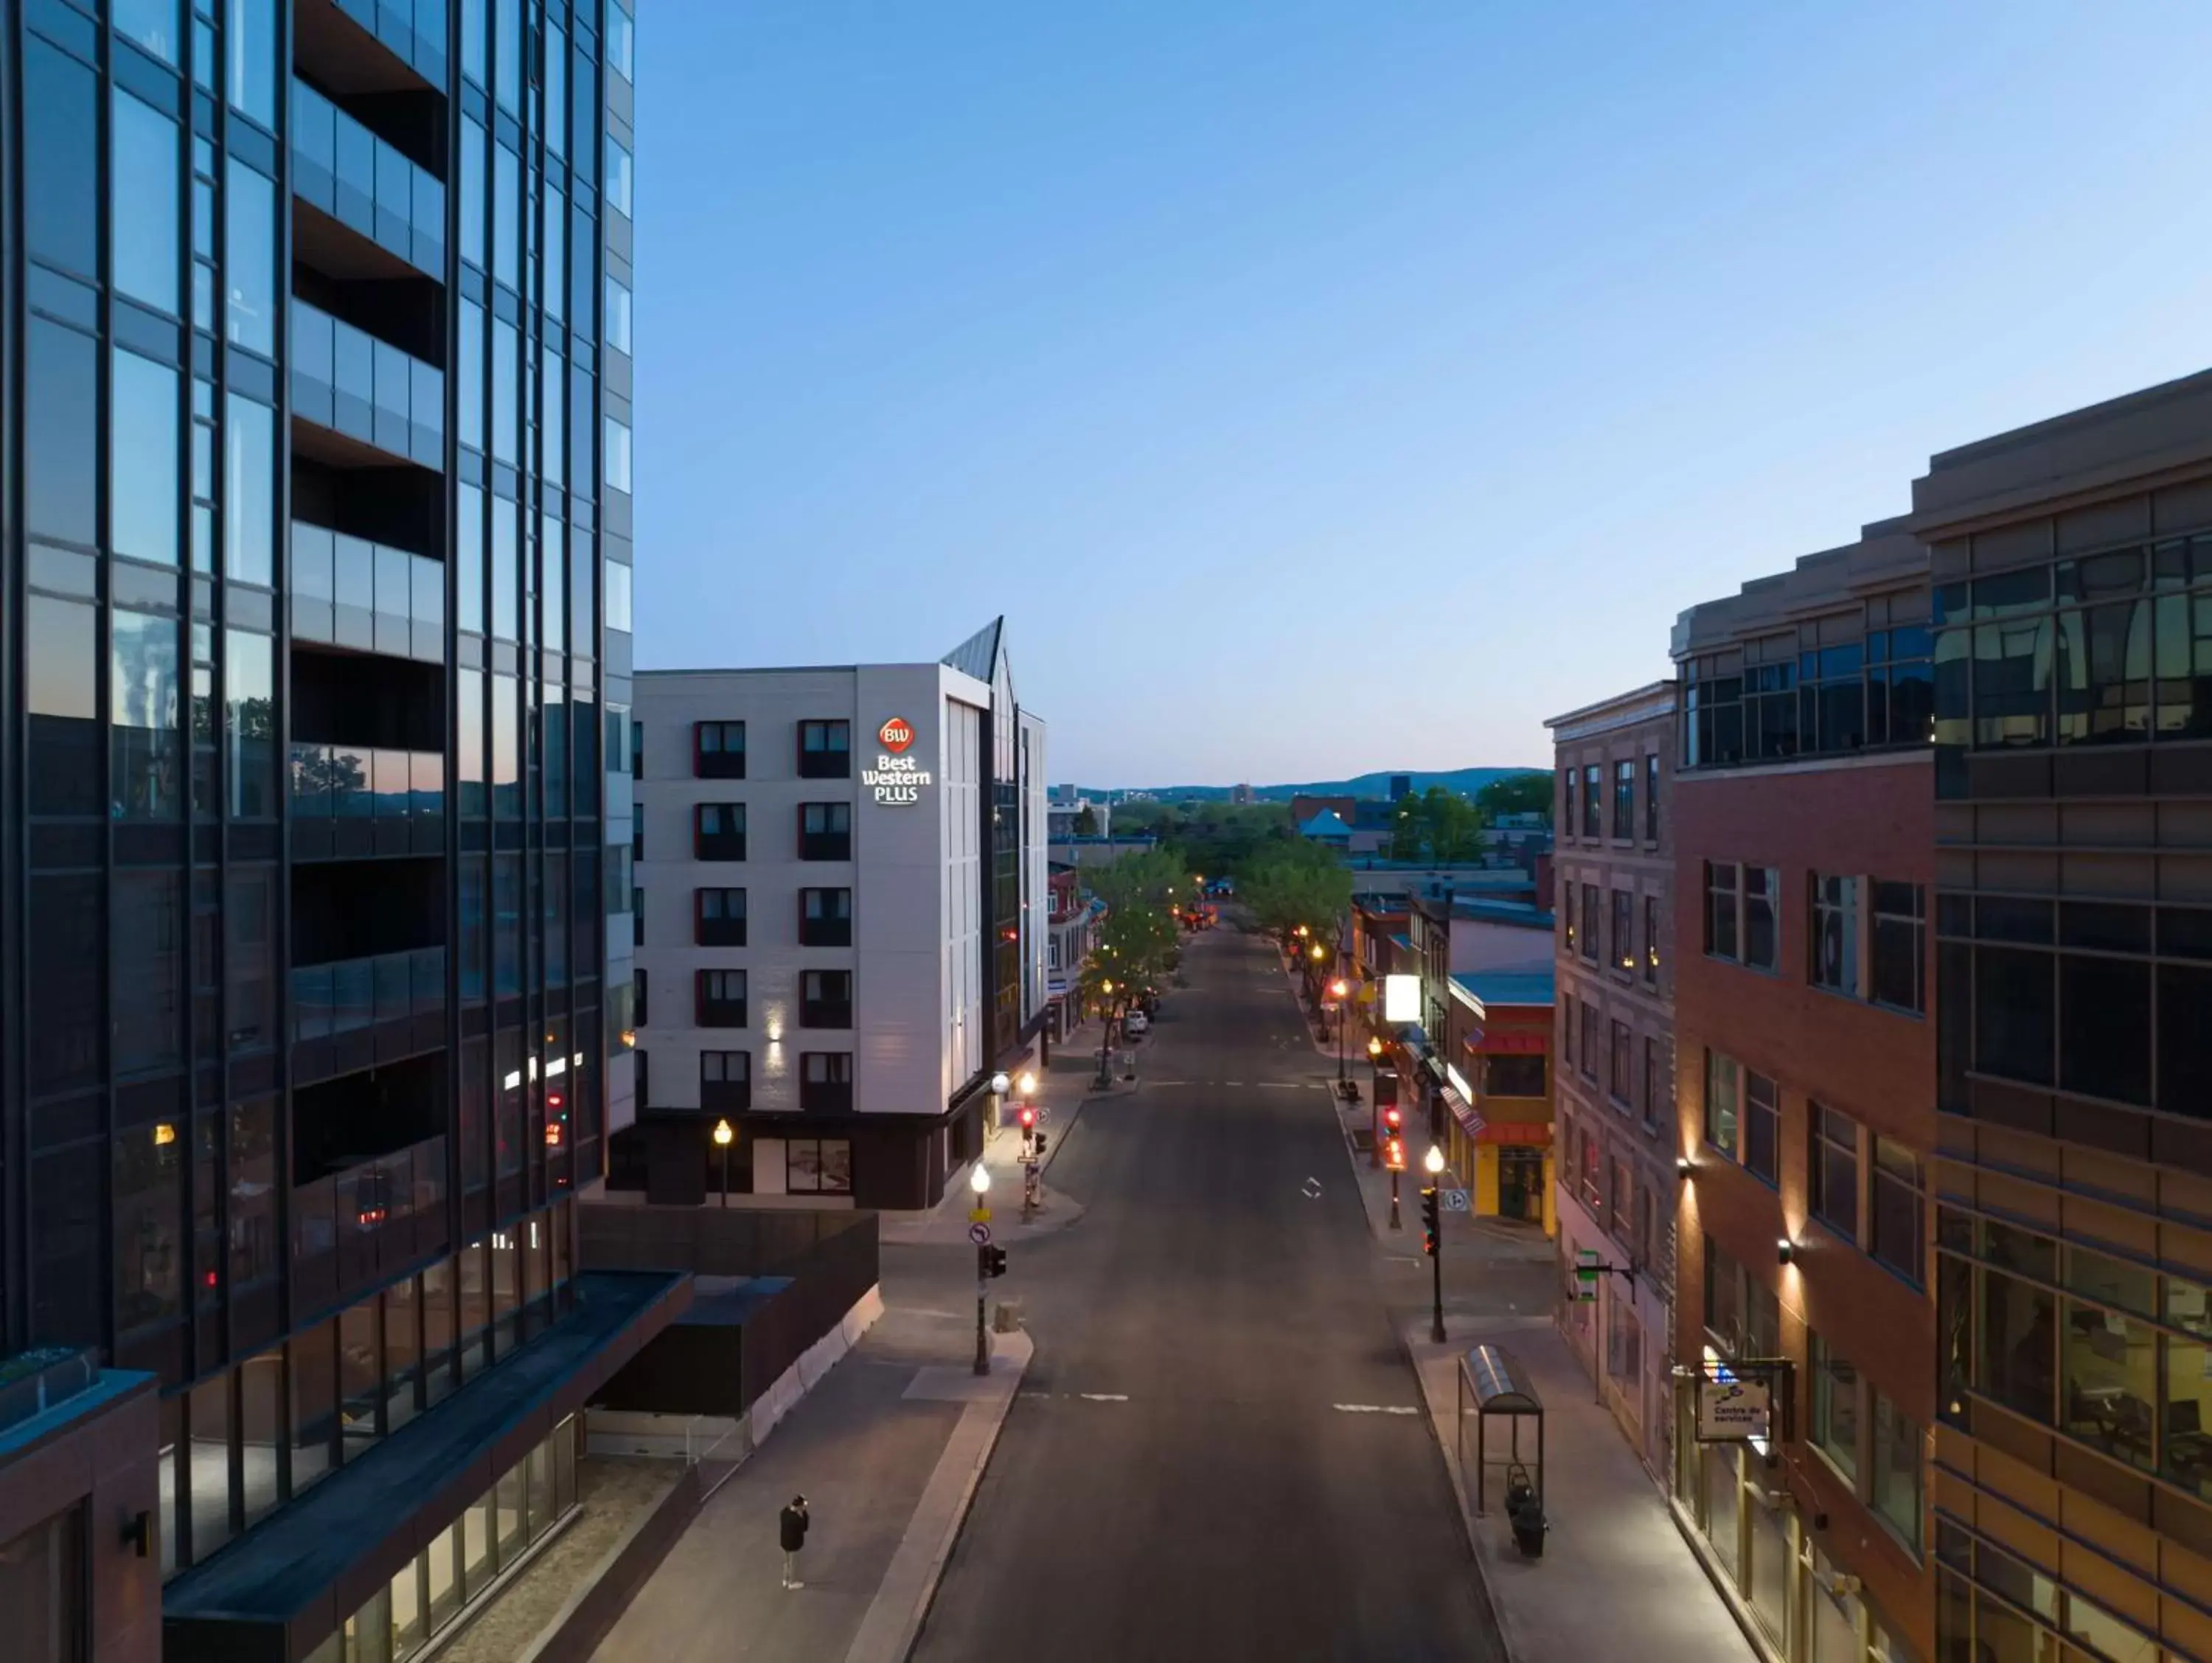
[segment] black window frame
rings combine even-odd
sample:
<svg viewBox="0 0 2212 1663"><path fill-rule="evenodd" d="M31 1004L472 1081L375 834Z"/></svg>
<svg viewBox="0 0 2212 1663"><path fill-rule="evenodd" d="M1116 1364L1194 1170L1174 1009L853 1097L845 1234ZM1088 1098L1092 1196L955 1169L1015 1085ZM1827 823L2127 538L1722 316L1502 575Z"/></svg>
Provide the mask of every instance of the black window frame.
<svg viewBox="0 0 2212 1663"><path fill-rule="evenodd" d="M801 971L799 1026L805 1029L849 1029L853 1025L854 977L850 968L809 968ZM842 990L842 998L830 997L833 989Z"/></svg>
<svg viewBox="0 0 2212 1663"><path fill-rule="evenodd" d="M1864 1165L1861 1121L1816 1101L1808 1102L1807 1128L1808 1155L1807 1214L1838 1237L1857 1247L1865 1212L1862 1179Z"/></svg>
<svg viewBox="0 0 2212 1663"><path fill-rule="evenodd" d="M1633 1105L1633 1030L1629 1023L1617 1017L1609 1018L1608 1094L1616 1107L1625 1111Z"/></svg>
<svg viewBox="0 0 2212 1663"><path fill-rule="evenodd" d="M1634 937L1635 897L1632 890L1615 888L1612 893L1612 968L1619 974L1632 980L1636 972L1638 957Z"/></svg>
<svg viewBox="0 0 2212 1663"><path fill-rule="evenodd" d="M797 805L798 858L804 861L842 861L852 859L851 804L844 801L810 801ZM819 810L823 824L820 830L809 829L809 822ZM842 826L831 824L842 820Z"/></svg>
<svg viewBox="0 0 2212 1663"><path fill-rule="evenodd" d="M695 1026L702 1029L749 1029L749 978L745 968L732 967L706 967L695 971Z"/></svg>
<svg viewBox="0 0 2212 1663"><path fill-rule="evenodd" d="M802 887L798 898L798 928L799 945L809 947L849 947L853 943L852 889L848 886ZM832 911L828 908L826 897L842 897L842 910Z"/></svg>
<svg viewBox="0 0 2212 1663"><path fill-rule="evenodd" d="M1660 757L1658 752L1655 750L1644 753L1644 809L1643 838L1647 845L1656 847L1660 841Z"/></svg>
<svg viewBox="0 0 2212 1663"><path fill-rule="evenodd" d="M692 810L693 859L701 862L741 862L747 859L748 839L746 806L743 802L718 801L694 803ZM734 820L734 830L726 826L710 831L708 828L709 816Z"/></svg>
<svg viewBox="0 0 2212 1663"><path fill-rule="evenodd" d="M1615 841L1628 841L1634 840L1637 828L1635 808L1637 762L1632 758L1615 759L1613 765L1613 816L1612 836Z"/></svg>
<svg viewBox="0 0 2212 1663"><path fill-rule="evenodd" d="M1599 885L1584 882L1581 886L1581 902L1583 915L1580 944L1582 957L1592 963L1600 962L1601 951L1600 938L1602 917L1598 906Z"/></svg>
<svg viewBox="0 0 2212 1663"><path fill-rule="evenodd" d="M1584 764L1583 771L1583 819L1581 835L1585 840L1600 841L1602 837L1601 766L1597 762Z"/></svg>
<svg viewBox="0 0 2212 1663"><path fill-rule="evenodd" d="M1929 921L1926 886L1902 880L1885 880L1876 876L1865 882L1870 894L1869 949L1865 955L1868 1001L1887 1009L1916 1016L1925 1015L1927 1005L1927 950ZM1891 984L1888 968L1900 962L1906 969L1903 986ZM1885 941L1902 944L1902 956L1884 952Z"/></svg>
<svg viewBox="0 0 2212 1663"><path fill-rule="evenodd" d="M854 1083L854 1054L848 1051L810 1051L800 1053L799 1084L799 1105L803 1111L812 1113L850 1113L853 1108ZM815 1077L817 1064L823 1077Z"/></svg>
<svg viewBox="0 0 2212 1663"><path fill-rule="evenodd" d="M1771 1187L1778 1187L1781 1132L1781 1096L1778 1081L1747 1066L1741 1072L1740 1130L1743 1168Z"/></svg>
<svg viewBox="0 0 2212 1663"><path fill-rule="evenodd" d="M1662 927L1660 897L1656 895L1646 895L1644 898L1644 945L1643 978L1646 985L1656 987L1659 985Z"/></svg>
<svg viewBox="0 0 2212 1663"><path fill-rule="evenodd" d="M1869 1256L1916 1287L1926 1286L1927 1162L1919 1153L1900 1140L1869 1130L1866 1251Z"/></svg>
<svg viewBox="0 0 2212 1663"><path fill-rule="evenodd" d="M747 889L739 886L698 886L694 889L694 944L703 946L744 946L748 944L748 916ZM731 912L729 898L736 896L735 911Z"/></svg>
<svg viewBox="0 0 2212 1663"><path fill-rule="evenodd" d="M693 723L693 777L741 780L746 777L745 722L741 719L699 720Z"/></svg>
<svg viewBox="0 0 2212 1663"><path fill-rule="evenodd" d="M851 723L848 719L803 719L797 723L795 732L796 774L801 779L850 778L852 774Z"/></svg>
<svg viewBox="0 0 2212 1663"><path fill-rule="evenodd" d="M747 1112L751 1107L750 1051L741 1049L702 1050L699 1054L700 1107L702 1113L723 1114ZM732 1059L738 1062L738 1078L730 1078L730 1065Z"/></svg>

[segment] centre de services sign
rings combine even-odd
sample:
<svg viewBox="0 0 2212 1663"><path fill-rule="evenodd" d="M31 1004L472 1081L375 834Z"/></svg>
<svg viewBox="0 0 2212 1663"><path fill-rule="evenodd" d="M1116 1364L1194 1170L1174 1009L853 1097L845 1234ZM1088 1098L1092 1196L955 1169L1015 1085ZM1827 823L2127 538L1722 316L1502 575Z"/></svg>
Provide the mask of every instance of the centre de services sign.
<svg viewBox="0 0 2212 1663"><path fill-rule="evenodd" d="M921 766L920 760L905 755L917 737L913 725L902 717L888 718L877 731L880 749L875 768L862 770L861 780L878 806L918 805L923 790L933 783L931 773Z"/></svg>

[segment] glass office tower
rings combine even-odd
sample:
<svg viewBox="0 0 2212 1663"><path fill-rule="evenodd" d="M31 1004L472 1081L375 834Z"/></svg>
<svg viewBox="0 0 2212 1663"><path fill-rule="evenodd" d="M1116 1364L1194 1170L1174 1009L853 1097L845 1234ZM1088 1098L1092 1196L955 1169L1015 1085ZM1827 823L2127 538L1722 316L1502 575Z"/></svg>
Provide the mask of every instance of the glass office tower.
<svg viewBox="0 0 2212 1663"><path fill-rule="evenodd" d="M628 795L633 21L629 0L4 0L5 203L0 628L0 1353L70 1345L159 1380L159 1543L170 1655L301 1654L300 1587L256 1582L254 1542L356 1513L330 1567L357 1586L376 1540L445 1526L347 1506L343 1477L413 1423L496 1389L507 1362L600 1329L601 1348L635 1349L636 1287L598 1295L574 1262L571 1196L599 1174L610 1114L627 1114L628 921ZM470 1539L457 1500L449 1544L393 1564L383 1643L403 1652L514 1554ZM547 1489L520 1516L559 1510L565 1399L541 1360ZM259 1610L283 1631L267 1644L232 1619Z"/></svg>

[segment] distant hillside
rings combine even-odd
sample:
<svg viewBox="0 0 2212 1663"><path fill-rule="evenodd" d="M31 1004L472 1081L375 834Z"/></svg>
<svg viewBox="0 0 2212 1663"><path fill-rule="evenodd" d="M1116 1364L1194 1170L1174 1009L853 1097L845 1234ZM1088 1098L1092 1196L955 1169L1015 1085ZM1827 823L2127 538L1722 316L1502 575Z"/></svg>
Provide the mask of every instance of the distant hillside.
<svg viewBox="0 0 2212 1663"><path fill-rule="evenodd" d="M1367 773L1348 780L1252 786L1254 796L1260 800L1285 801L1297 794L1386 798L1395 773L1407 773L1416 792L1437 784L1469 797L1495 780L1545 770L1511 768L1475 767L1447 771L1389 770ZM1220 786L1168 786L1116 788L1077 787L1084 796L1109 798L1120 792L1139 789L1164 800L1228 800L1234 787Z"/></svg>

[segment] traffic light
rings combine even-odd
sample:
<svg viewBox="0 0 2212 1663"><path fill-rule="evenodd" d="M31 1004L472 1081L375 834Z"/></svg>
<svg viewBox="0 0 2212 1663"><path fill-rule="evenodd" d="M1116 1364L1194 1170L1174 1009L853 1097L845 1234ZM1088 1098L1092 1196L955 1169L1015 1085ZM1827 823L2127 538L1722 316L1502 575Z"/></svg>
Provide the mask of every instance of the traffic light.
<svg viewBox="0 0 2212 1663"><path fill-rule="evenodd" d="M1425 1255L1433 1257L1437 1253L1440 1238L1440 1197L1438 1189L1432 1186L1425 1187L1421 1193L1421 1215L1424 1234L1423 1249Z"/></svg>
<svg viewBox="0 0 2212 1663"><path fill-rule="evenodd" d="M1395 1137L1400 1133L1402 1128L1403 1117L1401 1110L1395 1103L1385 1107L1382 1112L1382 1119L1384 1126L1389 1134Z"/></svg>
<svg viewBox="0 0 2212 1663"><path fill-rule="evenodd" d="M1018 1109L1018 1121L1022 1131L1026 1133L1034 1132L1037 1123L1037 1111L1032 1104L1024 1103Z"/></svg>
<svg viewBox="0 0 2212 1663"><path fill-rule="evenodd" d="M985 1244L978 1247L979 1263L979 1279L988 1279L1004 1276L1007 1266L1007 1254L1005 1247Z"/></svg>

